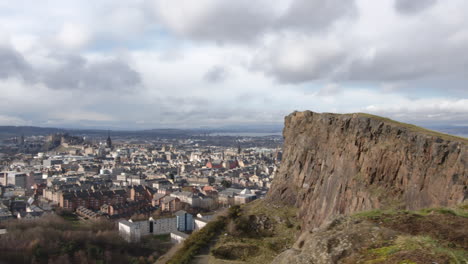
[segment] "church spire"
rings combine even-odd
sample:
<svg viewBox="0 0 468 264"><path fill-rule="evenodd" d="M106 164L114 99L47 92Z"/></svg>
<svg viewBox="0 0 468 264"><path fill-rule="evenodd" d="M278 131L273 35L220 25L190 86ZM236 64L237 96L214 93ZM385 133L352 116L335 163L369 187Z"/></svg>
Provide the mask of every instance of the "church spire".
<svg viewBox="0 0 468 264"><path fill-rule="evenodd" d="M106 145L108 148L112 148L112 141L110 135L110 130L108 130L108 137L106 141Z"/></svg>

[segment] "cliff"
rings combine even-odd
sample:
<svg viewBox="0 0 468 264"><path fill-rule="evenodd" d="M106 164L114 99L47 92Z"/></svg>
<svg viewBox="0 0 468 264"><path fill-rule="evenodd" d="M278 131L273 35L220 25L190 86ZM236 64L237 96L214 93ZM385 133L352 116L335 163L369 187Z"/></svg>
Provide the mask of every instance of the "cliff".
<svg viewBox="0 0 468 264"><path fill-rule="evenodd" d="M468 198L468 168L468 140L435 132L418 127L367 114L320 114L307 111L293 113L286 117L283 134L285 139L283 158L280 170L268 195L267 200L298 208L298 217L301 222L302 230L310 230L321 225L339 215L349 215L356 212L374 209L401 209L414 210L430 207L449 207L459 204Z"/></svg>

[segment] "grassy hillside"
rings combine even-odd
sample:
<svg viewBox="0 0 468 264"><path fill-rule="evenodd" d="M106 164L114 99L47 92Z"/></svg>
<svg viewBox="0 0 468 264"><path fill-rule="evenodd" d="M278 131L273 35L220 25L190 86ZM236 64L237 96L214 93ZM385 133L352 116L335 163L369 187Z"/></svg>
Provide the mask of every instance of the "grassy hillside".
<svg viewBox="0 0 468 264"><path fill-rule="evenodd" d="M468 205L452 209L444 208L428 209L417 211L386 211L376 210L360 213L353 216L354 218L361 219L372 222L377 226L390 229L398 232L394 239L390 240L374 241L370 247L362 248L360 252L348 258L345 263L428 263L468 263Z"/></svg>
<svg viewBox="0 0 468 264"><path fill-rule="evenodd" d="M367 264L380 263L408 264L421 263L468 263L468 207L428 209L417 211L391 211L373 210L342 218L336 223L348 223L345 225L332 223L317 231L303 233L297 242L300 227L295 216L297 211L293 208L279 206L260 200L241 207L233 207L204 231L194 233L178 251L169 263L199 263L222 264L257 263L271 263L275 258L286 250L291 249L298 254L303 254L301 260L307 260L311 251L323 250L319 245L325 245L329 252L342 252L335 256L342 263L363 263ZM339 248L350 241L356 244L345 250ZM285 258L277 263L288 263L289 257ZM378 235L369 236L367 232L374 232ZM344 239L338 243L337 238Z"/></svg>
<svg viewBox="0 0 468 264"><path fill-rule="evenodd" d="M240 263L270 263L274 258L278 254L286 249L291 247L295 240L300 228L297 222L295 208L288 208L269 204L263 200L258 200L249 204L241 206L233 206L227 212L208 224L206 227L190 236L177 251L168 262L180 264L187 263Z"/></svg>

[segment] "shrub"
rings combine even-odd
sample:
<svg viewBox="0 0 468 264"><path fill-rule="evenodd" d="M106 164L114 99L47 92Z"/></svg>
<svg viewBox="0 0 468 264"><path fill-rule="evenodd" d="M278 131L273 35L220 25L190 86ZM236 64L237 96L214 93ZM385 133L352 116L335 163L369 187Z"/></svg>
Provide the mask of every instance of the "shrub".
<svg viewBox="0 0 468 264"><path fill-rule="evenodd" d="M205 227L200 230L195 232L184 241L183 245L174 255L168 262L170 264L186 264L190 263L193 258L200 252L200 250L209 245L209 244L219 233L223 231L227 221L225 217L220 216L215 220L208 223Z"/></svg>

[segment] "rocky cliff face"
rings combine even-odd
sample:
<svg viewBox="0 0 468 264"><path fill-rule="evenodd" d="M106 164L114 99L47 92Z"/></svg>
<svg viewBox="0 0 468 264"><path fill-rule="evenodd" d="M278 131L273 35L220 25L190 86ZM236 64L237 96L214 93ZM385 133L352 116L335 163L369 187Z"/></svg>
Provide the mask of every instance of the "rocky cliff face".
<svg viewBox="0 0 468 264"><path fill-rule="evenodd" d="M302 229L311 229L319 226L338 215L345 215L360 211L378 208L394 208L414 210L428 207L451 206L463 202L468 196L468 140L436 133L421 128L366 114L320 114L307 111L294 113L286 117L284 132L285 141L283 159L279 173L275 178L267 199L299 208L299 218L302 222Z"/></svg>

